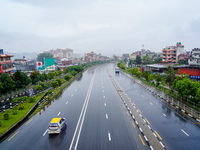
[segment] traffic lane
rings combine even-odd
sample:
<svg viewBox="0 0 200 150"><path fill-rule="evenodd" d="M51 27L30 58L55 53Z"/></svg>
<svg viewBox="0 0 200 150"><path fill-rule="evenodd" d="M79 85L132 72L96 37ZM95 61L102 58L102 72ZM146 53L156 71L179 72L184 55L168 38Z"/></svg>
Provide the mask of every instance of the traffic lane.
<svg viewBox="0 0 200 150"><path fill-rule="evenodd" d="M136 134L135 135L133 131L132 133L133 128L134 128L130 119L130 116L128 121L123 119L122 114L126 117L128 117L124 107L123 109L122 102L120 102L119 98L111 83L110 82L110 78L109 80L108 75L106 75L103 79L105 80L101 83L107 83L103 86L101 86L102 84L98 82L94 82L94 87L91 95L91 99L87 111L85 120L80 138L78 149L135 149L139 149L138 146L141 142L141 149L144 149L144 145L143 147L141 140L139 138L138 133ZM110 96L106 95L102 92L102 96L100 92L104 87L107 87L104 89L109 89L109 92L108 92ZM117 107L115 110L115 104L118 104L122 109L122 113ZM111 99L114 99L113 103L109 103ZM137 142L134 142L135 139L132 137L135 137ZM127 127L127 124L129 124L129 127ZM105 109L105 112L102 111ZM99 78L101 77L97 77L95 78ZM112 105L111 107L110 109L110 105ZM113 106L114 110L112 108Z"/></svg>
<svg viewBox="0 0 200 150"><path fill-rule="evenodd" d="M148 116L148 120L153 123L151 123L154 128L156 128L161 136L166 141L169 146L170 147L179 148L181 147L187 149L187 148L191 148L191 144L193 144L193 148L197 147L197 142L195 142L198 137L199 139L199 131L198 127L189 121L186 121L186 123L182 123L185 121L183 121L184 119L174 112L172 110L173 117L170 117L167 116L169 111L168 109L166 113L163 109L156 109L159 108L164 108L166 105L160 100L156 99L156 97L152 95L146 90L139 85L135 83L135 88L131 87L130 82L134 83L129 79L129 81L124 79L119 83L124 84L124 87L126 87L126 91L129 95L129 97L131 93L132 95L131 97L135 98L135 102L138 107L142 110L143 114L147 114ZM178 139L182 138L186 138L183 136L187 136L187 132L184 130L186 127L182 126L186 124L188 125L186 125L189 131L194 131L191 138L187 138L186 142ZM149 110L150 105L154 105L154 109L153 107L152 110ZM165 117L165 114L167 118L168 117L168 119L167 121L162 117ZM170 121L169 122L169 118L175 118ZM128 89L136 89L131 92L129 91L132 91ZM175 140L173 139L177 139L176 143L174 142ZM153 124L154 122L158 122L154 125ZM166 129L170 129L171 132L167 132L170 131ZM166 124L172 124L168 126ZM161 125L163 127L160 129ZM137 86L139 87L137 89L136 85ZM146 110L146 113L143 112ZM160 117L158 120L158 116ZM160 120L164 119L163 121ZM182 134L184 133L185 135ZM197 138L192 138L195 137Z"/></svg>
<svg viewBox="0 0 200 150"><path fill-rule="evenodd" d="M30 135L31 132L32 137L35 137L32 139L40 139L41 132L43 135L43 133L47 128L50 121L53 117L54 115L55 117L57 113L58 115L58 107L60 110L61 106L66 106L63 104L57 103L65 100L65 97L60 96L59 100L56 100L53 107L49 109L45 109L47 110L45 111L49 113L42 113L42 116L46 116L44 117L39 116L40 120L39 121L35 121L38 119L34 119L29 125L32 123L33 125L30 130L26 131L26 132L22 130L23 131L18 133L17 138L13 138L12 141L13 139L17 140L19 137L19 139L19 142L11 142L14 143L14 144L15 145L10 147L15 149L16 143L20 143L21 140L22 141L26 141L28 140L30 142L25 142L21 145L19 145L19 149L24 146L24 148L25 148L31 144L28 144L32 142L32 140L27 139L27 135ZM84 87L83 90L80 91L83 92L86 88ZM20 133L24 134L21 137L20 135ZM69 89L73 87L72 84ZM73 101L76 102L76 99ZM64 94L68 92L64 92ZM43 145L45 144L41 144L41 146ZM39 147L36 148L40 148L40 145ZM23 128L23 127L24 126L20 127ZM10 141L9 145L11 143ZM51 110L50 112L48 111ZM39 140L42 141L44 140ZM67 91L69 91L68 89ZM73 109L72 111L74 111ZM70 114L69 112L68 114ZM7 142L6 144L8 144ZM48 115L45 115L46 114ZM46 145L45 146L46 148ZM7 146L6 147L7 149Z"/></svg>
<svg viewBox="0 0 200 150"><path fill-rule="evenodd" d="M165 104L162 100L158 99L153 95L151 95L148 91L144 93L142 97L140 92L136 93L133 92L128 95L131 97L138 97L132 100L135 101L136 105L150 122L152 127L154 127L156 131L160 134L161 137L167 144L170 148L179 149L179 148L186 149L196 148L200 146L200 143L195 141L198 138L200 138L199 133L200 135L200 131L199 129L196 125L189 121L185 119L174 111L174 110ZM141 86L141 90L146 90L142 88ZM179 140L182 139L184 140Z"/></svg>

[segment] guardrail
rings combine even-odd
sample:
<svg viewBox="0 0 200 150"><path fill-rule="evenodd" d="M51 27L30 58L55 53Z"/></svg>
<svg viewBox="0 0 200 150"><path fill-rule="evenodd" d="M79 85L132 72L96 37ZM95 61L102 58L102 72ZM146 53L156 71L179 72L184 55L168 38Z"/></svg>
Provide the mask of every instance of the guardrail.
<svg viewBox="0 0 200 150"><path fill-rule="evenodd" d="M196 120L199 125L200 123L200 112L190 107L179 100L176 99L170 96L162 91L161 91L156 88L149 85L145 83L140 80L136 79L136 82L140 84L147 89L152 92L156 95L162 99L166 100L166 101L172 105L177 109L179 109L184 113L190 117ZM123 73L124 74L130 78L130 79L134 80L133 76L130 75L122 71Z"/></svg>

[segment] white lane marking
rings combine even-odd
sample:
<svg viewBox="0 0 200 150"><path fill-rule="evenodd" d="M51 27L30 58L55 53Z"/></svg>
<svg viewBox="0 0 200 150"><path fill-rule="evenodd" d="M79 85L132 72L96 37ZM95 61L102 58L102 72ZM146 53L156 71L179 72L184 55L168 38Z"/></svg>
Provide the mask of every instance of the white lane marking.
<svg viewBox="0 0 200 150"><path fill-rule="evenodd" d="M104 90L101 91L104 92Z"/></svg>
<svg viewBox="0 0 200 150"><path fill-rule="evenodd" d="M74 90L77 91L77 89Z"/></svg>
<svg viewBox="0 0 200 150"><path fill-rule="evenodd" d="M106 114L106 119L108 119L108 114Z"/></svg>
<svg viewBox="0 0 200 150"><path fill-rule="evenodd" d="M166 114L163 113L163 116L166 117Z"/></svg>
<svg viewBox="0 0 200 150"><path fill-rule="evenodd" d="M105 96L102 97L105 98Z"/></svg>
<svg viewBox="0 0 200 150"><path fill-rule="evenodd" d="M73 149L72 148L72 146L74 150L78 149L77 148L77 147L79 140L80 135L82 128L82 127L84 120L87 108L89 102L92 89L94 81L95 73L97 69L97 67L94 72L94 74L91 80L90 85L88 89L88 91L83 105L79 118L74 134L71 142L69 150ZM75 142L74 139L75 141L75 136L77 136L77 138Z"/></svg>
<svg viewBox="0 0 200 150"><path fill-rule="evenodd" d="M150 102L149 101L150 105L154 105Z"/></svg>
<svg viewBox="0 0 200 150"><path fill-rule="evenodd" d="M140 96L145 97L143 95Z"/></svg>
<svg viewBox="0 0 200 150"><path fill-rule="evenodd" d="M104 88L104 86L101 87Z"/></svg>
<svg viewBox="0 0 200 150"><path fill-rule="evenodd" d="M104 103L104 106L106 106L106 103Z"/></svg>
<svg viewBox="0 0 200 150"><path fill-rule="evenodd" d="M45 135L46 134L48 130L46 130L43 135L44 137Z"/></svg>
<svg viewBox="0 0 200 150"><path fill-rule="evenodd" d="M57 116L59 116L61 112L59 112Z"/></svg>
<svg viewBox="0 0 200 150"><path fill-rule="evenodd" d="M73 97L73 94L70 96Z"/></svg>
<svg viewBox="0 0 200 150"><path fill-rule="evenodd" d="M188 134L187 134L182 128L181 130L182 132L188 136L190 135Z"/></svg>
<svg viewBox="0 0 200 150"><path fill-rule="evenodd" d="M109 141L111 141L111 136L109 132L108 135Z"/></svg>
<svg viewBox="0 0 200 150"><path fill-rule="evenodd" d="M77 86L80 87L80 85Z"/></svg>
<svg viewBox="0 0 200 150"><path fill-rule="evenodd" d="M68 104L68 101L65 103Z"/></svg>

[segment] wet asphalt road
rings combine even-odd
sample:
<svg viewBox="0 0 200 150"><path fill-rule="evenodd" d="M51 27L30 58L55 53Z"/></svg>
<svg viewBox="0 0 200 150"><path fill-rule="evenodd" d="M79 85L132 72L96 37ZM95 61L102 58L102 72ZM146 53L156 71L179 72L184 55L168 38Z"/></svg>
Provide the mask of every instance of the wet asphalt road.
<svg viewBox="0 0 200 150"><path fill-rule="evenodd" d="M69 87L40 114L37 114L31 118L0 144L0 149L19 150L30 149L28 150L61 149L69 149L76 130L76 126L84 108L85 114L81 116L83 121L79 127L80 134L76 136L75 145L77 145L77 149L84 150L101 150L112 149L116 150L127 149L125 150L134 149L149 149L143 138L140 139L141 134L137 128L133 126L131 117L127 113L119 97L110 80L106 69L111 67L109 63L104 65L92 67L83 73L82 77L73 82ZM67 121L67 128L59 135L49 135L46 131L49 123L53 117L64 117ZM74 145L72 145L71 149L75 149ZM88 104L84 104L87 100Z"/></svg>

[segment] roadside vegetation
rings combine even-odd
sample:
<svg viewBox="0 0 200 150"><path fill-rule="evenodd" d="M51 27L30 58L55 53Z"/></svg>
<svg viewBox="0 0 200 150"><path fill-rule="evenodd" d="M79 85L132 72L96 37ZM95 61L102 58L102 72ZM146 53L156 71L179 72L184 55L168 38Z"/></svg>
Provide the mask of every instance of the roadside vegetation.
<svg viewBox="0 0 200 150"><path fill-rule="evenodd" d="M85 69L93 65L101 64L106 62L93 62L86 64L69 67L62 71L61 70L53 72L49 72L48 74L44 73L41 74L37 71L32 72L30 78L25 74L17 70L12 77L6 76L8 75L4 72L0 78L0 87L1 93L6 93L5 89L4 91L4 86L11 91L15 89L21 88L27 86L32 83L32 84L36 85L34 86L35 90L40 91L44 91L38 95L34 97L26 97L28 96L17 97L12 100L12 103L15 103L16 105L10 109L8 109L0 113L0 136L6 131L14 125L20 120L26 116L26 115L33 106L46 94L43 101L42 102L36 110L31 116L32 116L38 112L52 101L57 96L62 92L65 87L69 86L71 82L76 78L73 77L80 73ZM51 88L47 91L49 92L45 91L48 89L48 83L50 87Z"/></svg>
<svg viewBox="0 0 200 150"><path fill-rule="evenodd" d="M176 75L176 73L172 66L170 65L168 66L166 72L165 70L164 75L158 74L160 73L152 74L148 71L144 72L142 72L136 67L132 68L126 67L122 61L117 64L122 70L123 70L131 75L136 77L136 78L141 80L147 84L151 85L173 97L176 99L181 101L191 107L195 108L195 109L200 111L200 82L199 82L195 80L190 80L189 75L184 74L182 75Z"/></svg>

